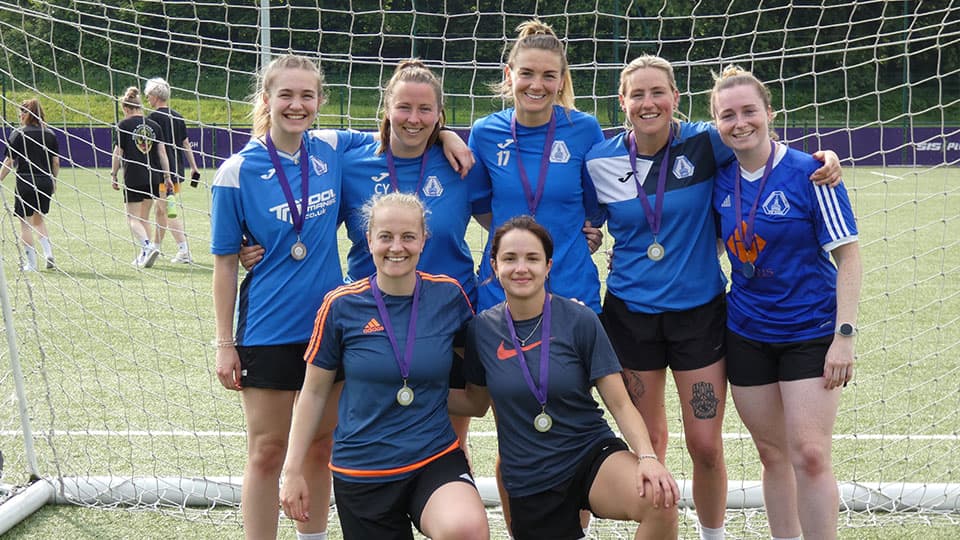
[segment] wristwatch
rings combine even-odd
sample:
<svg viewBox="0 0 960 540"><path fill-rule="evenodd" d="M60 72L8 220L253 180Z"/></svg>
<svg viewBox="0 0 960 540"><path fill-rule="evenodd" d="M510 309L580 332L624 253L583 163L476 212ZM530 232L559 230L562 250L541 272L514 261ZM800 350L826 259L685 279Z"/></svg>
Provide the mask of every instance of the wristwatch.
<svg viewBox="0 0 960 540"><path fill-rule="evenodd" d="M852 337L857 335L857 328L853 325L849 323L843 323L838 326L836 330L836 334L845 337Z"/></svg>

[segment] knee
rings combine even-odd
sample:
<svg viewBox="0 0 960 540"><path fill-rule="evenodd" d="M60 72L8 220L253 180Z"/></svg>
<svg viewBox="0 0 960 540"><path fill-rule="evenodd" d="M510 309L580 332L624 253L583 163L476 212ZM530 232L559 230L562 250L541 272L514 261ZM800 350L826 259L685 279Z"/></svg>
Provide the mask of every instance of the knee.
<svg viewBox="0 0 960 540"><path fill-rule="evenodd" d="M489 529L485 513L481 513L481 516L471 516L462 515L446 521L441 528L441 530L435 532L431 537L435 540L489 540L490 536Z"/></svg>
<svg viewBox="0 0 960 540"><path fill-rule="evenodd" d="M332 435L326 435L315 439L311 444L307 453L306 459L312 462L326 464L330 461L332 454L332 444L333 442Z"/></svg>
<svg viewBox="0 0 960 540"><path fill-rule="evenodd" d="M255 471L262 474L279 474L281 468L285 457L286 449L286 440L270 438L263 438L251 442L249 450L248 462L248 466Z"/></svg>
<svg viewBox="0 0 960 540"><path fill-rule="evenodd" d="M790 463L788 454L786 448L766 441L755 441L761 463L767 469L780 467Z"/></svg>
<svg viewBox="0 0 960 540"><path fill-rule="evenodd" d="M819 444L808 443L799 445L792 453L793 461L793 465L797 474L801 474L812 477L818 476L831 470L830 448Z"/></svg>
<svg viewBox="0 0 960 540"><path fill-rule="evenodd" d="M711 469L715 469L724 466L724 453L722 439L719 437L709 439L701 438L693 438L687 439L687 448L690 455L695 464Z"/></svg>
<svg viewBox="0 0 960 540"><path fill-rule="evenodd" d="M646 508L639 516L634 516L633 520L641 524L646 530L659 532L656 537L661 538L671 537L676 538L676 533L678 526L678 510L676 505L673 504L669 507L662 506L655 508L651 505ZM673 531L673 535L664 535L663 533L669 531Z"/></svg>
<svg viewBox="0 0 960 540"><path fill-rule="evenodd" d="M666 425L661 426L657 425L648 424L648 431L652 445L658 456L662 456L665 454L669 438L669 434Z"/></svg>

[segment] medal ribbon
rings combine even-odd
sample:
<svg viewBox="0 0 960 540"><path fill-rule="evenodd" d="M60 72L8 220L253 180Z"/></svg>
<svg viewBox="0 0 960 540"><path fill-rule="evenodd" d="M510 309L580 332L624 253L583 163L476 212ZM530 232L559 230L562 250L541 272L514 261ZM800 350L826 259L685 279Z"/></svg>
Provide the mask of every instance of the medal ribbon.
<svg viewBox="0 0 960 540"><path fill-rule="evenodd" d="M509 333L519 361L524 379L528 387L534 395L541 406L544 407L547 401L549 362L549 346L551 326L551 310L550 295L545 293L541 333L539 376L539 386L534 382L528 366L515 329L513 319L508 306L505 305L505 316Z"/></svg>
<svg viewBox="0 0 960 540"><path fill-rule="evenodd" d="M377 283L376 274L370 277L371 289L380 316L395 356L396 361L405 382L408 377L416 336L416 327L421 280L418 274L413 294L412 304L406 339L405 349L402 357L383 296Z"/></svg>
<svg viewBox="0 0 960 540"><path fill-rule="evenodd" d="M399 177L396 168L393 154L389 146L386 151L386 159L389 175L391 187L394 192L400 192L399 185ZM419 176L416 189L414 192L419 198L428 161L428 149L425 150L421 157L421 163Z"/></svg>
<svg viewBox="0 0 960 540"><path fill-rule="evenodd" d="M762 195L765 184L772 170L774 160L776 153L776 147L775 142L771 140L771 150L758 186L758 190L750 211L745 227L742 231L745 250L749 253L752 249L754 237L754 223L759 201ZM738 175L734 187L734 197L735 211L738 222L736 229L742 229L739 223L742 219L741 207L741 192L740 185L742 176Z"/></svg>
<svg viewBox="0 0 960 540"><path fill-rule="evenodd" d="M556 118L555 111L553 111L549 122L540 165L537 188L534 194L521 157L517 128L516 112L511 119L511 133L517 152L517 162L520 178L530 215L535 217L536 211L543 194L549 163L549 155L555 139L556 125Z"/></svg>
<svg viewBox="0 0 960 540"><path fill-rule="evenodd" d="M303 226L309 198L309 180L308 157L303 139L301 137L300 145L301 193L300 209L298 210L290 185L280 161L278 152L268 132L266 136L266 146L285 198L288 204L289 210L295 231L299 239Z"/></svg>
<svg viewBox="0 0 960 540"><path fill-rule="evenodd" d="M671 124L668 140L663 150L664 154L659 169L658 178L655 195L655 210L651 207L636 170L637 150L634 131L630 131L627 136L630 162L637 191L637 195L643 207L646 220L655 239L658 235L661 227L663 202L664 198L667 169L669 168L670 146L673 140L673 127Z"/></svg>

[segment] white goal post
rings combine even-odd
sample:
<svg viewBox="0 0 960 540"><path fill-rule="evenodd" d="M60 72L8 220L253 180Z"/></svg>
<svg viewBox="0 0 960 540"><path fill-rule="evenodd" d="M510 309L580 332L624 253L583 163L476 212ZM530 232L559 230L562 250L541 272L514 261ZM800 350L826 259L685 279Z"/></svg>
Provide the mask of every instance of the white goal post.
<svg viewBox="0 0 960 540"><path fill-rule="evenodd" d="M220 162L245 142L250 123L247 99L256 70L271 55L292 52L317 58L325 70L327 100L317 120L322 127L368 130L376 127L381 88L401 59L420 57L444 79L447 124L465 132L476 119L504 106L488 89L502 74L505 47L520 22L535 16L552 25L567 47L579 109L594 114L611 133L624 122L617 100L619 71L627 61L643 53L661 54L675 65L684 116L705 121L712 73L733 62L753 71L772 89L781 139L809 151L831 148L842 158L846 183L858 218L864 265L856 378L843 394L835 432L834 459L845 527L934 523L960 524L960 236L960 0L765 1L717 0L674 2L667 0L350 0L228 1L141 0L125 2L40 0L0 3L0 110L3 141L18 124L17 106L25 98L38 97L59 140L63 168L47 221L58 267L43 272L21 272L24 253L14 210L14 181L0 185L0 282L6 346L0 352L0 535L46 503L65 503L106 508L147 508L192 519L199 514L216 526L236 526L245 450L243 417L238 396L221 388L213 372L209 181ZM199 189L183 188L182 213L195 264L167 264L175 246L168 238L164 258L152 269L130 268L134 253L120 196L110 188L109 168L114 124L122 117L116 97L158 75L172 84L172 107L183 115L203 173ZM724 421L731 527L739 537L763 537L765 530L756 451L730 400ZM497 440L491 417L472 421L470 448L485 502L498 504L492 472ZM683 487L685 509L690 508L692 467L686 454L675 391L667 389L671 440L666 463ZM695 535L696 517L682 517L681 536ZM629 536L626 529L600 524L612 537ZM471 229L471 246L482 248L480 229Z"/></svg>

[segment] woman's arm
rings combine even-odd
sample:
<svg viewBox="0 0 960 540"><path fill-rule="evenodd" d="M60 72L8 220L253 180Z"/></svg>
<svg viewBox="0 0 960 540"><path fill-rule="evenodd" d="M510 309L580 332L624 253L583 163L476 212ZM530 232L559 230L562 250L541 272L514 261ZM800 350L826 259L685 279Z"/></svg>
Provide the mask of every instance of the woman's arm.
<svg viewBox="0 0 960 540"><path fill-rule="evenodd" d="M119 186L117 178L119 170L121 166L123 151L119 145L115 145L111 161L111 171L112 185L113 189L118 190Z"/></svg>
<svg viewBox="0 0 960 540"><path fill-rule="evenodd" d="M192 173L199 173L195 158L190 141L187 136L181 143L181 147L189 165Z"/></svg>
<svg viewBox="0 0 960 540"><path fill-rule="evenodd" d="M14 164L14 160L11 156L7 156L4 160L0 166L0 181L3 181L13 168Z"/></svg>
<svg viewBox="0 0 960 540"><path fill-rule="evenodd" d="M836 299L837 303L836 325L847 323L856 327L862 278L862 266L858 242L851 242L837 247L831 253L837 263ZM825 388L830 389L843 386L852 379L854 368L854 354L855 336L846 336L836 335L827 352L824 369Z"/></svg>
<svg viewBox="0 0 960 540"><path fill-rule="evenodd" d="M443 148L444 153L454 171L458 172L462 178L466 178L469 171L473 166L475 162L475 157L470 149L460 136L451 130L444 129L439 132L439 140Z"/></svg>
<svg viewBox="0 0 960 540"><path fill-rule="evenodd" d="M650 482L653 488L652 498L655 508L662 502L665 508L679 502L680 491L673 477L658 460L643 419L630 399L625 387L620 373L613 373L600 378L596 382L597 389L627 442L638 457L637 472L637 487L642 497L644 493L644 482Z"/></svg>
<svg viewBox="0 0 960 540"><path fill-rule="evenodd" d="M448 396L448 410L450 414L461 416L468 416L483 417L489 408L491 400L488 388L467 382L464 389L450 389Z"/></svg>
<svg viewBox="0 0 960 540"><path fill-rule="evenodd" d="M234 255L215 255L214 259L213 280L213 294L215 313L216 345L216 373L219 380L225 388L233 390L241 390L240 364L235 345L234 328L234 315L237 291L238 257Z"/></svg>
<svg viewBox="0 0 960 540"><path fill-rule="evenodd" d="M286 455L282 469L282 486L280 497L284 512L289 517L298 521L309 521L309 516L310 496L303 473L303 466L308 450L320 424L324 408L335 379L336 371L321 368L309 363L303 386L298 396L294 411Z"/></svg>
<svg viewBox="0 0 960 540"><path fill-rule="evenodd" d="M812 157L816 160L825 163L810 176L810 180L819 185L828 185L835 188L842 180L842 170L838 155L832 150L823 150L812 153Z"/></svg>

